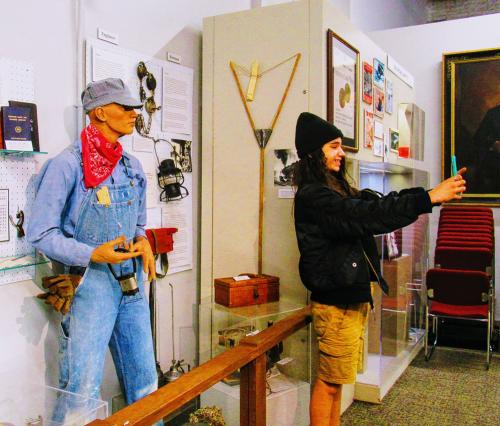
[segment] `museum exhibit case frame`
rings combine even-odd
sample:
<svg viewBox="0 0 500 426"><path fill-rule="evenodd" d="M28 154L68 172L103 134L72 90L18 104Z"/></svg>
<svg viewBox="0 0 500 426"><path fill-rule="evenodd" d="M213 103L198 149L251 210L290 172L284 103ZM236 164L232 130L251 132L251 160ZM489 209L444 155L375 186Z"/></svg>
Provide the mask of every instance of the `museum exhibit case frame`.
<svg viewBox="0 0 500 426"><path fill-rule="evenodd" d="M389 287L389 295L383 294L378 285L373 286L372 291L374 303L374 308L369 317L366 333L365 356L365 370L357 375L354 398L369 402L380 403L391 387L423 347L425 327L425 311L426 299L425 276L429 262L429 226L428 215L421 215L416 222L393 233L375 236L381 258L381 272ZM429 175L427 171L405 166L386 163L377 163L360 161L359 166L359 180L361 188L369 187L384 194L412 187L420 187L427 188L429 184Z"/></svg>
<svg viewBox="0 0 500 426"><path fill-rule="evenodd" d="M266 424L287 426L309 424L310 375L310 351L309 346L310 326L309 324L269 350L266 355ZM232 308L213 303L209 300L203 300L199 307L199 323L210 323L212 332L199 342L205 342L203 358L210 359L237 345L243 337L254 335L300 309L305 306L283 300L270 303ZM239 381L239 372L235 372L200 395L201 406L216 406L220 408L227 425L239 425L240 390Z"/></svg>
<svg viewBox="0 0 500 426"><path fill-rule="evenodd" d="M296 120L301 112L309 111L326 119L327 113L327 33L329 29L358 50L360 63L372 63L375 57L385 62L387 53L360 31L327 0L305 0L205 18L203 32L203 85L201 225L200 298L212 316L210 320L199 317L199 360L201 364L220 348L213 348L221 313L212 304L214 297L213 279L257 272L257 254L259 218L259 151L229 67L230 60L250 69L254 61L258 61L263 71L299 52L302 56L279 119L274 127L265 154L263 222L262 272L280 278L280 299L300 306L309 304L309 294L301 283L297 267L299 258L293 218L293 190L288 198L281 197L283 188L273 184L274 150L293 149ZM373 106L356 99L359 152L348 152L350 173L357 187L369 186L382 192L395 188L418 185L418 179L405 170L418 169L425 172L426 163L410 158L400 158L397 152L390 151L382 157L376 155L371 147L365 147L360 120ZM258 128L271 120L290 71L290 64L281 66L257 79L257 86L250 107ZM389 129L398 129L397 109L400 103L415 103L415 91L387 69L387 76L393 83L394 114L385 114L381 121L383 133L389 137ZM308 335L309 383L314 383L317 351L314 333ZM378 388L373 402L379 401L389 383L382 379L379 367L375 373L377 378L365 384ZM357 385L344 385L342 396L342 412L352 403ZM381 351L376 358L366 355L367 366L380 365ZM241 322L239 317L230 315L229 328ZM403 371L410 361L401 360L397 370ZM407 266L408 260L391 260L390 265L401 262ZM369 171L370 177L364 172L360 173L361 165ZM246 88L247 80L241 83ZM385 186L383 176L387 176Z"/></svg>

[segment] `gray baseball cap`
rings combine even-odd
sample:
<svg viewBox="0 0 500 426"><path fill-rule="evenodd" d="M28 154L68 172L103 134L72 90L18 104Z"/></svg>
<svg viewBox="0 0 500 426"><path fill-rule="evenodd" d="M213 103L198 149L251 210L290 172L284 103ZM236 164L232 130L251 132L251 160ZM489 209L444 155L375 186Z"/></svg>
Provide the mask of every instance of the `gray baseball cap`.
<svg viewBox="0 0 500 426"><path fill-rule="evenodd" d="M114 103L124 106L136 108L142 108L142 103L131 95L130 91L121 79L115 78L109 78L107 79L101 80L89 83L86 88L82 93L81 97L84 110L88 112L97 107L109 104Z"/></svg>

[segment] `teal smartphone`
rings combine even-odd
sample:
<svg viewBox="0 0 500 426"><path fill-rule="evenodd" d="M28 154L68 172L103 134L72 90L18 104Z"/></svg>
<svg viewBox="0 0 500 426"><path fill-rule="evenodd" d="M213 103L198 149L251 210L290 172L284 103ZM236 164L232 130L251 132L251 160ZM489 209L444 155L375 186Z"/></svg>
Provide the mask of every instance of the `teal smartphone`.
<svg viewBox="0 0 500 426"><path fill-rule="evenodd" d="M456 176L458 172L457 168L456 157L455 155L451 155L451 172L452 176Z"/></svg>

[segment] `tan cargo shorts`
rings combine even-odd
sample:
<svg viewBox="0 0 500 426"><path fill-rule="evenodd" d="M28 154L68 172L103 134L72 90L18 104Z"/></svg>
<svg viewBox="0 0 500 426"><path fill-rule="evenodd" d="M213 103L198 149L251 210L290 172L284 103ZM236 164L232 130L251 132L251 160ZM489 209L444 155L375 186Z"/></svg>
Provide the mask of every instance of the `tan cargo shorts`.
<svg viewBox="0 0 500 426"><path fill-rule="evenodd" d="M319 364L317 377L328 383L345 384L354 383L358 369L358 362L362 360L362 354L364 342L364 332L369 310L369 303L363 303L344 305L325 305L313 301L312 306L313 323L317 336L319 347Z"/></svg>

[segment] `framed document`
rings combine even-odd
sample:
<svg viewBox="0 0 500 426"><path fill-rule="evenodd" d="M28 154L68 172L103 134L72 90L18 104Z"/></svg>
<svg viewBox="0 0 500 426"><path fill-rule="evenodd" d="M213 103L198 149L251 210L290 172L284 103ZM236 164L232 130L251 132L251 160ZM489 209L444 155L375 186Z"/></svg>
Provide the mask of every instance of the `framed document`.
<svg viewBox="0 0 500 426"><path fill-rule="evenodd" d="M373 66L366 62L363 62L363 101L371 106L373 97Z"/></svg>
<svg viewBox="0 0 500 426"><path fill-rule="evenodd" d="M374 114L382 119L384 115L384 110L385 98L384 91L378 88L379 87L374 87Z"/></svg>
<svg viewBox="0 0 500 426"><path fill-rule="evenodd" d="M372 148L374 141L374 113L368 110L365 110L364 119L364 147L367 148Z"/></svg>
<svg viewBox="0 0 500 426"><path fill-rule="evenodd" d="M443 74L442 177L446 178L451 176L451 157L455 156L458 169L465 166L467 170L465 177L467 181L467 191L463 194L462 203L474 203L500 206L500 48L484 50L457 52L443 54Z"/></svg>
<svg viewBox="0 0 500 426"><path fill-rule="evenodd" d="M359 148L358 116L359 100L359 89L358 85L359 77L359 51L346 41L337 35L332 30L328 30L327 35L327 119L343 132L344 137L342 141L344 150L356 152Z"/></svg>

